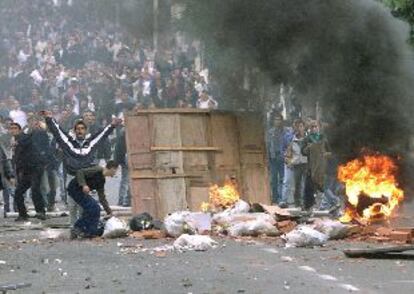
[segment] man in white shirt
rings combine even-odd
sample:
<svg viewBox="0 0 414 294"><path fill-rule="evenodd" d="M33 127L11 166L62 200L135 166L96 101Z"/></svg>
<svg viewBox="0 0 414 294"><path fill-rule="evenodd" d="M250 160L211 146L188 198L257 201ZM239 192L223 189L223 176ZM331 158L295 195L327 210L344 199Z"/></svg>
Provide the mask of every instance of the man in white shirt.
<svg viewBox="0 0 414 294"><path fill-rule="evenodd" d="M27 114L23 111L20 108L20 104L14 97L10 97L10 98L12 101L10 104L10 111L9 116L13 121L17 123L23 128L26 126L27 126Z"/></svg>
<svg viewBox="0 0 414 294"><path fill-rule="evenodd" d="M217 109L218 105L218 102L210 96L209 96L207 91L203 91L200 96L200 97L197 102L197 108L202 109Z"/></svg>

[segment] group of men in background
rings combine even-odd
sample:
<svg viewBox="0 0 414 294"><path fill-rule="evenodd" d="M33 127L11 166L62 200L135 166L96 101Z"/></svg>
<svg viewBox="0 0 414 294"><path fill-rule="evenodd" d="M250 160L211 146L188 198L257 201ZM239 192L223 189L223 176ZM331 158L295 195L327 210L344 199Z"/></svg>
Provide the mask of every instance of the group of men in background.
<svg viewBox="0 0 414 294"><path fill-rule="evenodd" d="M280 113L274 113L271 118L271 125L268 130L267 135L267 141L269 164L271 179L272 200L282 208L286 208L290 205L304 210L317 209L334 211L341 207L341 203L338 196L341 192L342 187L336 179L337 158L332 154L330 146L326 136L321 129L321 122L313 119L309 119L305 121L300 118L293 119L292 127L285 125L286 122Z"/></svg>

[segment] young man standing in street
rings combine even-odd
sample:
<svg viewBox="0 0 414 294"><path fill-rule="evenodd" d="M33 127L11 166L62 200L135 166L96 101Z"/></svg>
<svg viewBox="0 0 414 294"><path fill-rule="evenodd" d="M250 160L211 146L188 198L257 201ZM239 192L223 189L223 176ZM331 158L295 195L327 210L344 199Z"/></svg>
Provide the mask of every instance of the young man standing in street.
<svg viewBox="0 0 414 294"><path fill-rule="evenodd" d="M116 126L120 124L121 120L114 118L110 124L100 131L94 134L89 134L88 132L87 125L81 120L76 122L73 129L75 133L72 135L63 130L52 117L52 113L47 111L40 112L46 119L47 125L50 131L54 136L59 146L63 152L63 162L64 168L69 175L74 176L81 169L95 166L98 164L96 156L96 151L98 147L112 132ZM71 224L74 224L77 218L77 212L76 205L69 203L70 219Z"/></svg>
<svg viewBox="0 0 414 294"><path fill-rule="evenodd" d="M105 167L95 166L78 170L74 179L69 183L68 190L69 195L83 210L82 215L75 223L71 233L71 238L89 238L102 235L104 229L99 227L100 209L98 202L89 194L92 190L96 190L99 197L99 200L107 212L108 213L109 206L105 196L104 188L105 184L105 177L113 177L116 173L119 165L113 161L108 161Z"/></svg>
<svg viewBox="0 0 414 294"><path fill-rule="evenodd" d="M282 199L282 190L284 174L284 157L282 145L283 145L283 136L285 135L285 131L283 125L283 116L277 113L274 116L272 123L273 123L272 127L268 131L267 138L267 142L269 158L269 162L271 177L272 199L272 203L279 203Z"/></svg>
<svg viewBox="0 0 414 294"><path fill-rule="evenodd" d="M40 186L45 164L44 156L41 155L43 151L36 147L35 143L43 140L47 141L47 136L46 132L39 130L30 134L23 133L22 127L17 123L11 123L9 127L9 132L15 139L14 160L16 168L17 185L15 193L15 201L19 215L16 219L16 221L24 221L28 219L27 210L24 201L24 194L30 187L32 191L32 198L36 213L35 217L44 220L46 219L45 210L45 203L41 193Z"/></svg>
<svg viewBox="0 0 414 294"><path fill-rule="evenodd" d="M285 181L283 187L282 197L283 207L286 207L285 203L287 203L289 195L293 194L294 198L294 202L295 206L299 208L303 208L303 204L304 186L306 177L307 167L308 160L306 156L302 154L302 148L305 136L305 123L299 119L294 121L294 129L295 133L291 142L288 146L285 156Z"/></svg>

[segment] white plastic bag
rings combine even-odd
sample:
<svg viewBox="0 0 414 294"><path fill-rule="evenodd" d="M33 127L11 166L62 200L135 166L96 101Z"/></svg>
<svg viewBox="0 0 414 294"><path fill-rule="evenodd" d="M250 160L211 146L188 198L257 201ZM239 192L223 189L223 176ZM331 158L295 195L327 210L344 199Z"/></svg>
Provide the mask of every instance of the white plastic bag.
<svg viewBox="0 0 414 294"><path fill-rule="evenodd" d="M326 235L331 239L340 239L345 238L348 232L348 226L345 225L338 221L333 220L329 219L319 219L314 222L314 229Z"/></svg>
<svg viewBox="0 0 414 294"><path fill-rule="evenodd" d="M105 224L104 229L103 237L106 238L117 238L126 236L128 231L127 226L125 222L115 217L111 217L111 218L107 220Z"/></svg>
<svg viewBox="0 0 414 294"><path fill-rule="evenodd" d="M40 240L58 240L69 239L70 237L70 231L67 229L47 229L40 232L39 237Z"/></svg>
<svg viewBox="0 0 414 294"><path fill-rule="evenodd" d="M234 205L234 207L230 209L231 214L244 213L245 213L249 212L250 208L250 205L246 202L242 200L238 200Z"/></svg>
<svg viewBox="0 0 414 294"><path fill-rule="evenodd" d="M198 251L205 251L209 249L210 248L215 248L218 244L217 242L208 236L200 235L193 235L183 234L173 243L174 249L181 251L191 250Z"/></svg>
<svg viewBox="0 0 414 294"><path fill-rule="evenodd" d="M211 231L211 226L212 220L211 215L207 213L197 212L195 213L191 213L186 217L186 221L187 225L199 234L202 234L207 233Z"/></svg>
<svg viewBox="0 0 414 294"><path fill-rule="evenodd" d="M259 219L236 223L232 225L228 228L228 232L230 236L256 236L260 235L265 234L269 236L274 236L279 234L279 232L275 226L271 223L263 219Z"/></svg>
<svg viewBox="0 0 414 294"><path fill-rule="evenodd" d="M240 200L235 203L233 207L227 209L214 215L213 220L219 223L223 222L228 218L233 215L240 214L248 213L250 209L250 205L246 202L242 200ZM224 221L219 221L222 220Z"/></svg>
<svg viewBox="0 0 414 294"><path fill-rule="evenodd" d="M228 214L221 213L215 215L213 219L215 223L226 228L230 236L255 236L259 235L264 234L271 236L277 235L279 232L275 226L276 222L274 218L270 215L265 213L244 213Z"/></svg>
<svg viewBox="0 0 414 294"><path fill-rule="evenodd" d="M194 231L194 229L190 227L187 223L188 218L191 213L187 211L182 211L178 212L175 212L170 215L167 216L164 220L164 225L167 232L171 237L177 237L186 232L190 232Z"/></svg>
<svg viewBox="0 0 414 294"><path fill-rule="evenodd" d="M175 212L168 216L164 220L164 225L167 232L170 236L174 237L178 237L185 233L192 233L190 234L199 233L201 234L206 232L211 231L211 217L209 214L198 212L181 211L179 212Z"/></svg>
<svg viewBox="0 0 414 294"><path fill-rule="evenodd" d="M286 242L286 247L304 247L321 246L325 244L328 240L328 236L312 228L311 226L303 225L304 226L299 226L292 231L282 237Z"/></svg>
<svg viewBox="0 0 414 294"><path fill-rule="evenodd" d="M270 215L265 213L239 213L235 214L227 215L221 214L217 214L213 216L213 221L218 224L221 225L230 226L236 223L250 221L261 220L269 223L274 225L276 222L274 218Z"/></svg>

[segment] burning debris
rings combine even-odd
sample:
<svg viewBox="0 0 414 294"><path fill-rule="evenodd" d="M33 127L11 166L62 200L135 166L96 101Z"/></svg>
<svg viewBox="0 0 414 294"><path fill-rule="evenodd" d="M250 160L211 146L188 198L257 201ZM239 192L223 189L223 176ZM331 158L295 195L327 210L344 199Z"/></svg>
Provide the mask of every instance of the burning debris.
<svg viewBox="0 0 414 294"><path fill-rule="evenodd" d="M216 184L211 185L209 191L209 203L203 202L201 206L201 210L205 212L208 211L215 211L225 209L230 207L240 200L240 195L238 189L238 185L234 177L226 177L225 184L221 187Z"/></svg>
<svg viewBox="0 0 414 294"><path fill-rule="evenodd" d="M398 187L398 183L396 177L398 170L396 163L391 157L384 155L366 155L361 158L353 160L339 167L338 174L338 179L345 184L346 194L346 207L344 215L339 219L346 224L354 220L362 224L368 224L379 221L387 220L392 214L404 197L404 192Z"/></svg>

